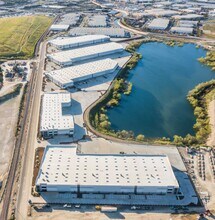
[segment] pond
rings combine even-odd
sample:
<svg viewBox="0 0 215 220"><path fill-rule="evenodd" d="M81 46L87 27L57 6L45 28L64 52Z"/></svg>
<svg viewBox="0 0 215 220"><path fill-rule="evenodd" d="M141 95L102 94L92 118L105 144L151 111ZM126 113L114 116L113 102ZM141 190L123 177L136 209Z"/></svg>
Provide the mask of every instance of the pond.
<svg viewBox="0 0 215 220"><path fill-rule="evenodd" d="M197 59L206 55L206 51L202 48L198 48L193 44L186 44L182 47L177 46L171 47L161 43L152 42L154 43L145 43L136 51L142 54L142 58L134 69L131 70L127 80L133 83L132 91L129 96L123 95L121 100L118 106L108 110L107 114L111 123L111 128L115 130L132 130L136 135L141 134L153 138L158 137L173 137L175 134L183 136L189 133L194 134L193 126L195 122L195 119L192 108L186 98L188 92L198 84L215 78L215 73L208 67L202 64Z"/></svg>

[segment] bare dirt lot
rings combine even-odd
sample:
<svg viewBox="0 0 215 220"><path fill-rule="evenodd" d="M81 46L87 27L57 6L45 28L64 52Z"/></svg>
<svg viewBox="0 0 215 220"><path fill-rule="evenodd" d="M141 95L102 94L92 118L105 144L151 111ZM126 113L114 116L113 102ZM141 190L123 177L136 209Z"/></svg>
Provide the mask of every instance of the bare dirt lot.
<svg viewBox="0 0 215 220"><path fill-rule="evenodd" d="M13 150L15 138L15 135L14 135L16 127L18 111L19 107L20 99L21 95L18 96L1 104L0 105L0 119L1 117L0 124L0 141L1 145L0 146L0 180L4 179L7 173L9 165Z"/></svg>
<svg viewBox="0 0 215 220"><path fill-rule="evenodd" d="M27 219L32 220L61 220L65 219L80 220L108 220L112 219L116 220L120 219L135 220L192 220L197 219L198 215L196 214L176 214L178 215L167 213L162 213L162 211L156 212L151 213L143 211L129 212L104 213L102 213L97 211L93 212L85 211L87 212L77 211L54 210L51 212L35 212L35 210L32 210L33 217L30 217Z"/></svg>

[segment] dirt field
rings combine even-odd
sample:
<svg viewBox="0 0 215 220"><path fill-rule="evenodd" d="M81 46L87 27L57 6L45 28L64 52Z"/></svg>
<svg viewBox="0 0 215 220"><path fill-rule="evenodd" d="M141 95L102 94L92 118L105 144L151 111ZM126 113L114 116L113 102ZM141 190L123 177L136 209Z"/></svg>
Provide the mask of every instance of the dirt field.
<svg viewBox="0 0 215 220"><path fill-rule="evenodd" d="M27 219L32 220L62 220L66 219L79 220L116 220L120 219L133 220L192 220L197 219L198 215L178 214L178 215L166 213L144 213L144 211L140 212L121 212L111 213L91 212L82 212L76 211L70 212L72 211L58 210L59 211L53 210L55 211L44 213L45 212L41 212L43 213L32 211L33 217L30 217Z"/></svg>
<svg viewBox="0 0 215 220"><path fill-rule="evenodd" d="M5 102L0 105L0 116L1 120L0 125L0 134L1 132L0 139L0 144L1 142L0 149L0 180L4 179L6 175L8 170L8 166L10 161L14 145L14 141L15 139L14 134L16 126L17 121L18 109L19 104L21 95L17 96L17 97Z"/></svg>

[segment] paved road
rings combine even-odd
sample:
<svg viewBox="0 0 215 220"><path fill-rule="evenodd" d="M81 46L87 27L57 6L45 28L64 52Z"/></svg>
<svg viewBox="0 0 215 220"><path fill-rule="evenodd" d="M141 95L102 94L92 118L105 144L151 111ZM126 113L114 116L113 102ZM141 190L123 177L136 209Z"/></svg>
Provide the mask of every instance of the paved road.
<svg viewBox="0 0 215 220"><path fill-rule="evenodd" d="M123 24L122 24L120 20L118 20L118 24L120 27L133 33L139 35L156 37L157 35L157 37L174 38L185 39L192 40L205 41L209 43L215 43L215 40L207 38L197 37L193 36L171 35L167 34L155 33L143 31L136 30L135 28L128 27Z"/></svg>
<svg viewBox="0 0 215 220"><path fill-rule="evenodd" d="M45 54L46 52L46 43L42 43L40 49L39 64L37 74L37 76L34 83L34 90L32 100L32 109L29 119L30 122L28 131L26 135L26 152L23 154L25 155L22 173L21 172L21 177L18 195L17 197L16 218L18 220L23 220L27 219L28 199L31 192L31 185L33 174L33 161L34 151L37 141L38 122L40 110L40 102L42 86L43 74Z"/></svg>

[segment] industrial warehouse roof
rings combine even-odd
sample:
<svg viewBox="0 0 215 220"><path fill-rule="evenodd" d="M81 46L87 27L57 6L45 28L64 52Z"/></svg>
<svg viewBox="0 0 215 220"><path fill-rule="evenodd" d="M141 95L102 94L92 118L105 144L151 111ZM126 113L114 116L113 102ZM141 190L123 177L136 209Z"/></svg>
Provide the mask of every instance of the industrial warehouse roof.
<svg viewBox="0 0 215 220"><path fill-rule="evenodd" d="M50 30L67 30L69 27L69 25L57 24L53 24L50 28Z"/></svg>
<svg viewBox="0 0 215 220"><path fill-rule="evenodd" d="M54 46L61 47L69 45L71 46L81 44L93 43L95 41L108 41L110 38L108 36L102 35L86 35L88 36L72 37L59 38L52 40L51 40L48 42L54 45Z"/></svg>
<svg viewBox="0 0 215 220"><path fill-rule="evenodd" d="M41 120L40 129L41 131L54 130L61 130L72 129L74 128L74 124L72 115L63 115L63 111L62 108L64 104L67 105L71 105L71 98L70 93L64 92L66 93L45 93L43 97L42 104Z"/></svg>
<svg viewBox="0 0 215 220"><path fill-rule="evenodd" d="M193 33L193 28L187 27L173 27L169 30L172 32L174 32L184 34L189 34Z"/></svg>
<svg viewBox="0 0 215 220"><path fill-rule="evenodd" d="M70 83L74 80L85 76L91 75L91 76L98 73L107 72L113 70L118 66L117 62L111 59L103 59L105 60L100 60L79 65L73 66L66 68L64 68L46 73L46 75L63 85Z"/></svg>
<svg viewBox="0 0 215 220"><path fill-rule="evenodd" d="M107 20L107 16L103 15L95 15L91 17L90 17L88 22L88 26L95 27L97 26L98 27L104 26L103 27L107 25L107 21L105 20Z"/></svg>
<svg viewBox="0 0 215 220"><path fill-rule="evenodd" d="M96 35L97 34L101 34L106 35L112 37L118 36L119 37L125 37L126 33L124 29L120 28L109 28L103 27L105 28L99 27L101 28L85 27L75 27L70 31L70 35L72 36L76 36L83 35L92 34Z"/></svg>
<svg viewBox="0 0 215 220"><path fill-rule="evenodd" d="M144 12L149 15L158 16L169 16L179 14L179 12L174 10L168 10L156 8L151 8L153 9L145 10Z"/></svg>
<svg viewBox="0 0 215 220"><path fill-rule="evenodd" d="M108 53L112 51L119 50L123 50L123 48L120 44L112 42L108 43L102 44L90 46L87 47L70 50L59 52L49 55L49 57L57 61L62 63L65 62L69 62L74 59L80 59L81 57L85 57L89 56L98 55L101 53Z"/></svg>
<svg viewBox="0 0 215 220"><path fill-rule="evenodd" d="M198 19L202 19L205 17L203 15L195 14L189 14L185 15L178 15L174 16L174 19L180 19L184 20L189 19L195 19L193 20Z"/></svg>
<svg viewBox="0 0 215 220"><path fill-rule="evenodd" d="M76 154L76 147L68 146L64 146L48 146L46 147L37 180L36 184L67 185L75 186L79 184L87 186L93 186L97 185L102 186L124 186L122 187L131 186L149 186L158 187L173 186L178 187L178 183L173 172L171 165L167 156L163 155L156 156L136 155L96 155Z"/></svg>
<svg viewBox="0 0 215 220"><path fill-rule="evenodd" d="M148 28L153 29L159 29L163 30L167 28L169 24L169 19L157 18L158 19L153 19L151 23L149 24Z"/></svg>
<svg viewBox="0 0 215 220"><path fill-rule="evenodd" d="M70 13L66 14L65 13L62 17L61 15L61 21L60 19L59 24L66 24L72 26L76 25L78 21L80 18L80 14Z"/></svg>

